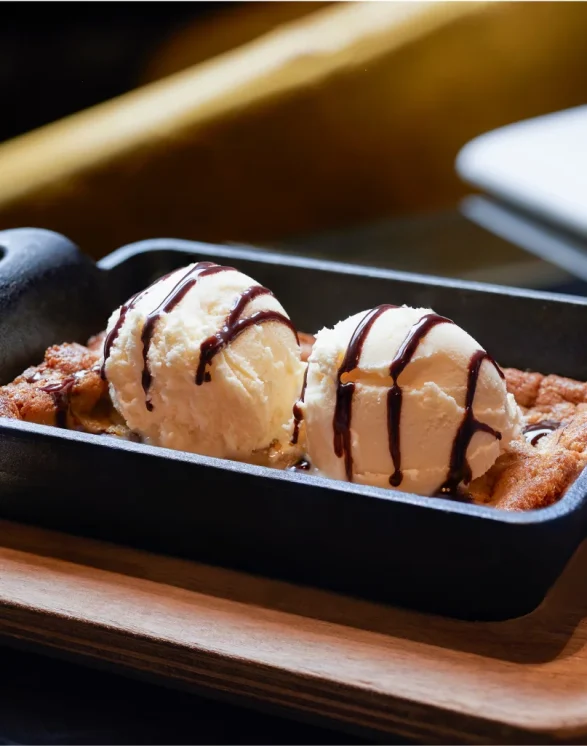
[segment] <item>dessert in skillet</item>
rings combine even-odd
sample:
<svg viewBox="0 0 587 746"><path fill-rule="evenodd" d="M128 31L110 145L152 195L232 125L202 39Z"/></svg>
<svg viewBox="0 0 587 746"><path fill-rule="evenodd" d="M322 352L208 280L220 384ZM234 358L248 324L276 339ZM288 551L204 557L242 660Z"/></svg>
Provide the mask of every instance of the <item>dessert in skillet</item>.
<svg viewBox="0 0 587 746"><path fill-rule="evenodd" d="M492 357L464 330L431 310L387 305L364 311L312 336L297 332L280 303L269 290L235 269L203 261L170 273L127 301L111 315L107 330L84 345L68 343L48 348L43 362L0 389L0 416L117 437L130 438L165 447L282 468L311 469L327 477L426 495L456 498L510 510L536 509L557 502L587 463L587 385L559 377L508 369L502 371Z"/></svg>

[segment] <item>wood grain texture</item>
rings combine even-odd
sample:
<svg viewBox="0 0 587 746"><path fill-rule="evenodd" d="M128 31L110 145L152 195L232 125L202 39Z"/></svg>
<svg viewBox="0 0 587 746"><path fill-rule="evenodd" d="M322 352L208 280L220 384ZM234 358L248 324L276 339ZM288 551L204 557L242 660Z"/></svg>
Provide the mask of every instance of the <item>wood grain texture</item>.
<svg viewBox="0 0 587 746"><path fill-rule="evenodd" d="M93 659L183 685L237 696L344 725L385 733L391 731L430 742L517 742L584 741L587 736L587 634L586 545L580 550L541 608L529 616L504 623L468 623L426 616L221 569L14 524L0 522L0 635Z"/></svg>

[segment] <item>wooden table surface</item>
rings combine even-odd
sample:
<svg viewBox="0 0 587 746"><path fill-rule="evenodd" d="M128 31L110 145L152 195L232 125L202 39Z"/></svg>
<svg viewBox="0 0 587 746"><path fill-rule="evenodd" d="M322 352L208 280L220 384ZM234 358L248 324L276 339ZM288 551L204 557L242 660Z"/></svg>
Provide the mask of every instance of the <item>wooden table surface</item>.
<svg viewBox="0 0 587 746"><path fill-rule="evenodd" d="M358 733L382 734L393 732L429 742L546 742L554 740L585 742L587 738L587 657L585 653L587 597L587 545L581 548L541 608L529 616L504 623L468 623L418 614L320 591L0 521L0 634L7 638L73 654L92 661L245 702L347 728Z"/></svg>

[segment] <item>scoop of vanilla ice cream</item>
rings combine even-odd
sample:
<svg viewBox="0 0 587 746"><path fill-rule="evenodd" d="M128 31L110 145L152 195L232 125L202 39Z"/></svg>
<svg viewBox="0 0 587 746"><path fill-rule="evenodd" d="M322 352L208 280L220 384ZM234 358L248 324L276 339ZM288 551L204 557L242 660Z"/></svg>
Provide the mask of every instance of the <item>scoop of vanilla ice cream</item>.
<svg viewBox="0 0 587 746"><path fill-rule="evenodd" d="M474 479L485 473L519 433L520 413L513 397L507 393L505 383L491 359L481 359L472 410L475 420L488 425L501 434L501 438L477 428L467 443L467 423L463 426L470 362L482 348L470 335L453 323L439 323L430 327L413 349L411 358L395 380L401 392L398 448L402 471L392 486L389 478L397 471L392 457L393 439L390 435L389 392L394 383L389 367L417 326L432 310L387 307L374 321L364 339L356 367L342 375L341 382L354 383L350 404L348 438L353 481L427 495L435 494L447 482L457 432L464 439L466 458ZM368 312L362 312L318 333L308 364L307 383L301 407L305 431L307 453L312 464L326 476L346 480L348 475L344 454L336 455L334 442L338 373L354 334Z"/></svg>
<svg viewBox="0 0 587 746"><path fill-rule="evenodd" d="M293 405L299 395L304 369L296 336L281 305L269 291L253 294L247 302L249 289L260 284L240 272L229 268L199 272L199 265L189 265L158 281L112 314L107 329L103 369L114 404L131 428L151 444L218 457L243 460L275 443L287 444L291 435ZM226 329L230 313L241 300L242 308L238 318L245 319L258 312L273 311L286 321L265 318L249 326L219 349L205 368L206 376L196 385L202 343ZM155 316L150 328L146 371L143 357L146 323ZM175 297L177 304L168 311L154 313L165 306L169 297ZM186 294L177 291L186 287L186 277L189 281Z"/></svg>

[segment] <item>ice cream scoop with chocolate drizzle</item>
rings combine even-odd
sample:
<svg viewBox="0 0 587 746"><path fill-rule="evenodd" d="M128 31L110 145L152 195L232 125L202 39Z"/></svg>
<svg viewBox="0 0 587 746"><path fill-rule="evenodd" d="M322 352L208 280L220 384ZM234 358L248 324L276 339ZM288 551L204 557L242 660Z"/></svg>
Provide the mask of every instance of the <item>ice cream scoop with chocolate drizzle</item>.
<svg viewBox="0 0 587 746"><path fill-rule="evenodd" d="M104 342L102 372L109 385L113 402L131 428L152 444L224 458L250 461L253 455L277 447L288 448L293 424L292 407L300 392L304 370L297 333L286 313L271 291L235 269L207 262L200 262L173 272L133 297L112 315Z"/></svg>
<svg viewBox="0 0 587 746"><path fill-rule="evenodd" d="M440 493L451 494L488 470L519 431L520 414L514 399L507 392L502 372L488 353L469 335L449 319L430 310L384 305L345 319L332 329L324 329L318 333L309 361L306 388L297 405L297 420L304 423L309 459L326 476L428 495Z"/></svg>

